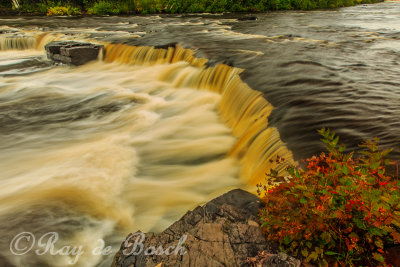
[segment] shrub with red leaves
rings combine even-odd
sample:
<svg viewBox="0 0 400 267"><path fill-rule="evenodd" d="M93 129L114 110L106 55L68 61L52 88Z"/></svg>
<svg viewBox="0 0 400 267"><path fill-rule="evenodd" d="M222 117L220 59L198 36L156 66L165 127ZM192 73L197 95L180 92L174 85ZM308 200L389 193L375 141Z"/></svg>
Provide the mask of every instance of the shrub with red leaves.
<svg viewBox="0 0 400 267"><path fill-rule="evenodd" d="M394 178L386 174L386 166L393 163L385 158L391 150L380 150L376 140L368 141L361 145L362 150L356 156L352 153L344 153L345 145L338 145L339 138L328 130L322 129L320 133L329 153L322 153L318 156L313 156L305 161L306 169L290 166L286 169L290 177L288 182L280 183L275 182L285 180L273 170L267 175L266 184L258 186L258 191L265 203L265 207L260 212L262 227L268 238L278 242L282 250L296 256L303 257L305 261L324 266L388 266L386 259L388 246L400 243L400 195L398 178ZM277 158L281 164L285 164L283 159Z"/></svg>

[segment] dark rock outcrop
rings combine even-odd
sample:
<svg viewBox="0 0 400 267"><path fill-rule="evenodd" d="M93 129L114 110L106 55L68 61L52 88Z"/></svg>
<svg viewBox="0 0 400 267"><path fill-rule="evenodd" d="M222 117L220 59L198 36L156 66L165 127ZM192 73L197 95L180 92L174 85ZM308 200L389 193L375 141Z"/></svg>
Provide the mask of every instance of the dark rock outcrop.
<svg viewBox="0 0 400 267"><path fill-rule="evenodd" d="M257 222L256 218L261 202L256 196L240 189L235 189L211 201L204 205L186 213L183 217L161 233L156 235L151 233L144 234L139 232L128 235L127 239L122 243L120 250L114 258L113 267L182 266L194 267L201 266L248 266L247 259L257 257L259 251L263 251L268 254L267 260L264 261L263 266L289 266L294 267L300 266L300 261L293 258L283 253L275 254L271 244L267 242Z"/></svg>
<svg viewBox="0 0 400 267"><path fill-rule="evenodd" d="M45 46L48 58L58 63L62 63L72 65L82 65L90 61L97 60L99 56L100 52L104 46L95 44L71 41L57 41L55 42L51 42Z"/></svg>
<svg viewBox="0 0 400 267"><path fill-rule="evenodd" d="M247 21L254 20L252 21L257 20L257 17L255 16L246 16L244 17L238 18L239 21Z"/></svg>

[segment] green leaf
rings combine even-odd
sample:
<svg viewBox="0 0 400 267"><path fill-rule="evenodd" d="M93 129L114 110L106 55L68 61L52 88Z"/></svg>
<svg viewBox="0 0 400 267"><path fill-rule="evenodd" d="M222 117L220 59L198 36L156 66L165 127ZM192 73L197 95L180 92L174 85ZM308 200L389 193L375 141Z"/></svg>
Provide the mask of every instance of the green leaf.
<svg viewBox="0 0 400 267"><path fill-rule="evenodd" d="M330 243L331 239L331 235L327 232L323 232L320 236L324 244L326 244Z"/></svg>
<svg viewBox="0 0 400 267"><path fill-rule="evenodd" d="M318 255L315 251L313 252L308 256L312 259L313 261L314 259L314 261L318 259Z"/></svg>
<svg viewBox="0 0 400 267"><path fill-rule="evenodd" d="M301 198L300 201L301 204L306 204L307 202L308 201L304 198Z"/></svg>
<svg viewBox="0 0 400 267"><path fill-rule="evenodd" d="M322 260L319 264L319 266L326 267L328 266L328 262L324 259L322 259Z"/></svg>
<svg viewBox="0 0 400 267"><path fill-rule="evenodd" d="M335 255L339 255L340 254L332 251L328 251L324 253L326 254L325 255L331 256Z"/></svg>
<svg viewBox="0 0 400 267"><path fill-rule="evenodd" d="M331 143L330 142L329 140L325 139L321 139L321 141L327 144Z"/></svg>
<svg viewBox="0 0 400 267"><path fill-rule="evenodd" d="M301 190L302 191L308 191L308 187L304 185L298 185L294 188Z"/></svg>
<svg viewBox="0 0 400 267"><path fill-rule="evenodd" d="M386 157L392 150L393 152L393 149L387 149L389 150L385 150L381 152L382 157Z"/></svg>
<svg viewBox="0 0 400 267"><path fill-rule="evenodd" d="M370 166L372 170L377 170L380 165L380 162L376 161L372 162Z"/></svg>
<svg viewBox="0 0 400 267"><path fill-rule="evenodd" d="M371 233L373 235L382 236L383 234L379 229L375 228L370 228L368 229L369 233Z"/></svg>
<svg viewBox="0 0 400 267"><path fill-rule="evenodd" d="M379 240L375 240L374 244L375 242L375 244L378 248L382 248L383 250L383 244L382 240L378 239Z"/></svg>
<svg viewBox="0 0 400 267"><path fill-rule="evenodd" d="M310 254L309 253L307 249L302 249L304 250L301 250L302 255L305 257L306 257Z"/></svg>
<svg viewBox="0 0 400 267"><path fill-rule="evenodd" d="M319 256L320 254L323 255L323 249L319 247L315 247L315 254L316 252Z"/></svg>
<svg viewBox="0 0 400 267"><path fill-rule="evenodd" d="M336 147L337 144L339 140L339 136L337 136L332 142L332 146L335 147Z"/></svg>
<svg viewBox="0 0 400 267"><path fill-rule="evenodd" d="M398 227L400 228L400 222L396 220L393 220L392 223L393 224Z"/></svg>
<svg viewBox="0 0 400 267"><path fill-rule="evenodd" d="M357 227L361 229L366 230L366 226L365 223L358 218L356 216L355 218L354 216L353 221L356 225Z"/></svg>
<svg viewBox="0 0 400 267"><path fill-rule="evenodd" d="M341 152L342 154L342 151L343 153L346 147L344 144L341 144L338 149L340 153Z"/></svg>
<svg viewBox="0 0 400 267"><path fill-rule="evenodd" d="M372 253L373 258L378 261L380 262L384 262L385 261L383 256L381 254L377 253Z"/></svg>
<svg viewBox="0 0 400 267"><path fill-rule="evenodd" d="M348 175L349 171L347 166L345 165L344 165L342 170L345 175Z"/></svg>

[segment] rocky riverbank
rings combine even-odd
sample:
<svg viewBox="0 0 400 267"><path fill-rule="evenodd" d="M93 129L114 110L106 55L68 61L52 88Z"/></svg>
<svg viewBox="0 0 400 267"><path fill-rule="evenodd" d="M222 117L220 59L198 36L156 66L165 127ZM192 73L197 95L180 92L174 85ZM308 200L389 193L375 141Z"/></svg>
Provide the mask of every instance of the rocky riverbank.
<svg viewBox="0 0 400 267"><path fill-rule="evenodd" d="M120 251L115 256L112 267L133 267L176 266L248 266L255 261L262 262L262 266L271 266L294 267L300 266L300 261L283 253L277 253L273 245L266 240L257 222L257 214L261 204L259 198L252 194L237 188L211 201L188 212L179 220L159 234L137 232L127 236L126 240L122 243Z"/></svg>

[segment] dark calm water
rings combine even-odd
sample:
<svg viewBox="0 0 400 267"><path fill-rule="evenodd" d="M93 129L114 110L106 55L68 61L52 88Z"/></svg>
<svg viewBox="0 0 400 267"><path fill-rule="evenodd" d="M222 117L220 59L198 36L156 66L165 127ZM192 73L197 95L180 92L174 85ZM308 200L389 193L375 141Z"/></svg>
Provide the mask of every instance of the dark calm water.
<svg viewBox="0 0 400 267"><path fill-rule="evenodd" d="M1 181L0 198L1 258L19 266L65 266L67 259L63 257L36 257L32 254L19 258L8 251L9 241L20 231L32 231L40 235L49 230L61 233L65 244L83 244L91 249L100 238L117 248L124 235L131 229L159 231L183 214L188 209L211 198L219 192L244 185L238 178L238 162L225 157L235 142L228 128L219 121L216 107L220 96L203 91L177 90L172 84L155 81L158 74L168 71L169 66L118 66L99 62L79 68L55 67L45 60L43 51L0 51L0 161ZM41 32L60 33L74 39L87 39L136 45L161 46L176 43L196 50L197 56L209 58L211 64L223 63L244 69L241 77L253 89L261 92L275 108L269 118L269 124L277 129L297 161L322 150L316 131L324 126L335 130L351 149L364 139L379 137L383 146L395 148L394 157L400 159L400 2L385 2L333 10L305 12L294 11L253 14L178 15L70 18L66 17L0 17L0 33L27 36ZM107 265L111 260L87 253L78 261L77 266ZM255 15L258 20L237 20Z"/></svg>

